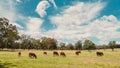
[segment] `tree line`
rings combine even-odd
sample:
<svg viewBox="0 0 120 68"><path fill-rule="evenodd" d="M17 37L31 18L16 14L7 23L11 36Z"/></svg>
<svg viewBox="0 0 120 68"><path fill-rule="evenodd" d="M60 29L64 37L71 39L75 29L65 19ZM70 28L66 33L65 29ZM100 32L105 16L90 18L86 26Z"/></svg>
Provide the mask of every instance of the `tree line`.
<svg viewBox="0 0 120 68"><path fill-rule="evenodd" d="M80 41L78 41L74 44L68 43L70 44L62 43L64 42L58 43L58 41L56 39L47 37L43 37L40 39L36 39L28 37L25 35L21 35L21 37L18 33L16 26L9 23L9 20L5 18L0 18L0 48L2 49L6 48L11 49L30 49L45 50L58 50L56 49L63 50L80 50L84 49L89 50L100 49L104 49L111 48L114 52L114 48L120 48L120 45L116 44L116 41L111 41L106 45L104 44L100 46L98 46L92 41L88 39L87 39L83 42L79 40Z"/></svg>

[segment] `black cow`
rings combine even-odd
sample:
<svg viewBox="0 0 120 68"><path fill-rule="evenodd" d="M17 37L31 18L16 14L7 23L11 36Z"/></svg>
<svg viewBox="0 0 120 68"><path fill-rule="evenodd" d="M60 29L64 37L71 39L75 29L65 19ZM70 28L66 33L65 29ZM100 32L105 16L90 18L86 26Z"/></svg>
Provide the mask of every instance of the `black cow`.
<svg viewBox="0 0 120 68"><path fill-rule="evenodd" d="M75 54L78 55L79 55L80 52L81 54L81 51L76 51Z"/></svg>
<svg viewBox="0 0 120 68"><path fill-rule="evenodd" d="M30 58L35 58L36 60L37 56L35 53L30 52L29 55Z"/></svg>
<svg viewBox="0 0 120 68"><path fill-rule="evenodd" d="M66 57L66 54L64 52L60 52L60 56Z"/></svg>
<svg viewBox="0 0 120 68"><path fill-rule="evenodd" d="M18 52L18 56L20 57L21 56L21 52Z"/></svg>
<svg viewBox="0 0 120 68"><path fill-rule="evenodd" d="M44 55L47 55L47 52L43 52Z"/></svg>
<svg viewBox="0 0 120 68"><path fill-rule="evenodd" d="M59 56L58 52L54 51L53 54L53 56Z"/></svg>
<svg viewBox="0 0 120 68"><path fill-rule="evenodd" d="M96 52L96 55L99 56L103 56L104 55L103 52Z"/></svg>

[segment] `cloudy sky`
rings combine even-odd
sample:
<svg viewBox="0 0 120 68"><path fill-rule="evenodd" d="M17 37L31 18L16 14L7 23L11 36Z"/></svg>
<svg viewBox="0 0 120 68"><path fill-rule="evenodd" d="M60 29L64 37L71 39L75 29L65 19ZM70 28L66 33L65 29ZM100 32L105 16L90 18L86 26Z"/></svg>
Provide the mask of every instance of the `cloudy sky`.
<svg viewBox="0 0 120 68"><path fill-rule="evenodd" d="M119 44L120 40L120 0L0 0L0 17L5 17L9 19L12 24L16 25L19 32L19 34L25 34L30 36L34 38L40 38L45 36L54 38L61 42L72 43L76 42L78 40L90 39L91 40L97 44L101 44L108 43L108 41L116 40Z"/></svg>

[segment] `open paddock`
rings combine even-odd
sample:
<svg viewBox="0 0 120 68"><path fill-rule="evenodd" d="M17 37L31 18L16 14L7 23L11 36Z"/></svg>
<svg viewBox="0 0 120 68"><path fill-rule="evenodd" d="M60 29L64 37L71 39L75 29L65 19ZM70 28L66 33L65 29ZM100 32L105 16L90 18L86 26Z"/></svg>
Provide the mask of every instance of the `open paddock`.
<svg viewBox="0 0 120 68"><path fill-rule="evenodd" d="M15 50L15 51L8 52L10 51L0 51L0 68L120 68L120 49L115 49L115 51L113 52L109 49L105 50L106 51L102 50L94 50L91 52L86 51L88 50L82 50L80 54L78 55L75 54L76 50L63 50L65 51L59 50L54 50L57 51L59 54L61 51L64 52L66 55L66 57L58 56L53 56L53 51L49 51L47 50L44 52L47 52L47 55L44 55L43 52L45 51L39 50L21 50L21 55L19 58L18 53L20 51ZM37 55L37 59L33 59L29 57L29 52L32 52L36 54ZM104 53L104 56L97 56L96 53L98 51L100 51Z"/></svg>

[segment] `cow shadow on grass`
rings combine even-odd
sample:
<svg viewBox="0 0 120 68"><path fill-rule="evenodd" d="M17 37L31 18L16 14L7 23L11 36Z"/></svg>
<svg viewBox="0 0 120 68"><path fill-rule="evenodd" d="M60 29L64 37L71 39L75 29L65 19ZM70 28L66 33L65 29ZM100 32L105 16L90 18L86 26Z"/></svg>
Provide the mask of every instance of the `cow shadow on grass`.
<svg viewBox="0 0 120 68"><path fill-rule="evenodd" d="M15 67L16 65L11 64L13 63L4 62L4 63L0 61L0 68L4 68Z"/></svg>

